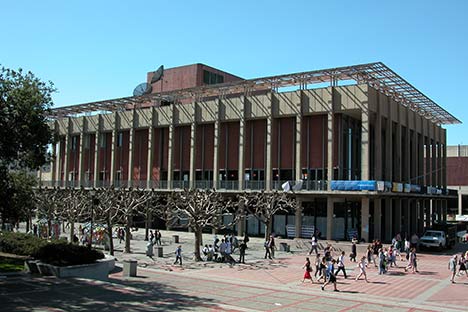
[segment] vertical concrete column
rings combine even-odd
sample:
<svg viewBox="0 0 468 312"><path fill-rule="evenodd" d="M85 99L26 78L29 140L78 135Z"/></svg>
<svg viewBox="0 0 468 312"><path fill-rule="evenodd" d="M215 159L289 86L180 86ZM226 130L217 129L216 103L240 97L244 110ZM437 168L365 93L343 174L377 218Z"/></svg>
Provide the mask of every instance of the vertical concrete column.
<svg viewBox="0 0 468 312"><path fill-rule="evenodd" d="M213 187L217 189L218 188L219 174L219 164L218 160L219 154L219 144L220 130L220 126L219 115L218 117L215 121L214 126L214 143L213 164Z"/></svg>
<svg viewBox="0 0 468 312"><path fill-rule="evenodd" d="M100 186L98 180L99 182L99 159L100 151L101 137L99 129L99 125L98 123L98 128L95 134L94 159L93 182L93 186L96 188Z"/></svg>
<svg viewBox="0 0 468 312"><path fill-rule="evenodd" d="M441 169L442 177L442 187L445 188L447 187L447 152L446 133L446 129L441 129L442 133L442 145L443 143L442 150L442 165Z"/></svg>
<svg viewBox="0 0 468 312"><path fill-rule="evenodd" d="M61 185L67 187L69 184L68 170L69 164L68 166L69 161L70 147L70 138L69 129L65 137L65 145L64 162L63 167L64 177L63 181L65 182Z"/></svg>
<svg viewBox="0 0 468 312"><path fill-rule="evenodd" d="M334 120L333 111L329 109L327 116L327 187L328 191L331 191L331 182L333 179L333 126ZM328 236L328 231L327 234Z"/></svg>
<svg viewBox="0 0 468 312"><path fill-rule="evenodd" d="M423 234L424 230L424 200L418 200L418 214L417 218L418 224L418 232L419 234Z"/></svg>
<svg viewBox="0 0 468 312"><path fill-rule="evenodd" d="M413 143L411 147L411 151L413 158L412 165L411 163L412 168L411 173L411 184L417 184L418 180L418 135L416 129L414 129L413 132Z"/></svg>
<svg viewBox="0 0 468 312"><path fill-rule="evenodd" d="M430 204L430 200L425 199L423 202L424 207L423 208L425 212L425 218L424 216L425 221L424 225L426 229L430 228L431 226L431 217Z"/></svg>
<svg viewBox="0 0 468 312"><path fill-rule="evenodd" d="M369 146L370 148L369 139L369 110L368 105L363 105L361 113L361 180L369 180Z"/></svg>
<svg viewBox="0 0 468 312"><path fill-rule="evenodd" d="M146 180L147 189L149 189L153 188L153 186L152 179L153 181L152 175L154 156L154 129L153 122L151 122L149 127L148 130L148 135L147 156L147 182Z"/></svg>
<svg viewBox="0 0 468 312"><path fill-rule="evenodd" d="M332 197L328 196L327 199L327 221L326 238L327 240L331 240L333 236L331 235L333 235L334 207L334 200Z"/></svg>
<svg viewBox="0 0 468 312"><path fill-rule="evenodd" d="M135 186L133 179L134 159L134 154L133 150L134 150L135 130L133 123L133 119L132 117L131 129L130 127L129 134L129 143L128 160L129 158L128 167L128 186L131 187ZM139 187L138 183L136 186Z"/></svg>
<svg viewBox="0 0 468 312"><path fill-rule="evenodd" d="M401 233L402 231L402 226L401 222L402 218L402 201L399 197L398 199L394 199L395 217L395 224L394 229L395 233Z"/></svg>
<svg viewBox="0 0 468 312"><path fill-rule="evenodd" d="M395 172L393 172L393 181L402 182L402 133L402 129L400 121L398 120L396 124L395 135L395 148L394 152L395 158Z"/></svg>
<svg viewBox="0 0 468 312"><path fill-rule="evenodd" d="M382 212L381 203L382 199L380 198L375 198L374 201L374 219L373 217L374 223L374 237L372 238L375 238L383 240L384 238L382 235L381 231L382 221Z"/></svg>
<svg viewBox="0 0 468 312"><path fill-rule="evenodd" d="M245 189L244 188L244 178L245 173L244 162L245 138L246 133L245 126L245 104L247 100L245 94L242 98L241 105L239 112L240 116L239 125L239 149L238 176L238 186L239 190Z"/></svg>
<svg viewBox="0 0 468 312"><path fill-rule="evenodd" d="M442 145L439 136L439 140L437 143L437 186L438 188L442 188ZM439 132L440 134L440 131Z"/></svg>
<svg viewBox="0 0 468 312"><path fill-rule="evenodd" d="M266 137L266 158L265 189L267 190L271 190L272 180L272 138L273 116L272 108L273 104L273 93L269 92L267 96L269 97L269 101L267 103L267 127L266 132L267 130Z"/></svg>
<svg viewBox="0 0 468 312"><path fill-rule="evenodd" d="M447 222L447 212L448 214L447 207L447 201L446 199L442 199L441 201L442 209L442 220L443 222Z"/></svg>
<svg viewBox="0 0 468 312"><path fill-rule="evenodd" d="M296 116L295 140L295 177L296 181L301 180L302 176L301 159L301 137L302 117L299 110L299 115Z"/></svg>
<svg viewBox="0 0 468 312"><path fill-rule="evenodd" d="M406 143L404 147L402 148L405 148L405 155L407 155L405 162L405 170L406 178L405 183L411 183L411 146L410 141L411 143L411 138L409 114L409 109L405 109L406 121Z"/></svg>
<svg viewBox="0 0 468 312"><path fill-rule="evenodd" d="M424 182L425 186L430 186L431 184L431 176L432 178L431 169L431 150L430 139L427 135L424 140L425 140L425 169Z"/></svg>
<svg viewBox="0 0 468 312"><path fill-rule="evenodd" d="M189 184L189 188L192 188L191 189L196 187L196 182L195 184L196 178L196 163L195 165L196 157L196 127L196 123L192 121L191 125L191 129L190 150L190 165Z"/></svg>
<svg viewBox="0 0 468 312"><path fill-rule="evenodd" d="M168 189L172 189L173 174L174 160L173 150L174 146L174 110L175 109L174 105L171 105L170 114L169 119L170 117L170 121L168 137L168 174L167 187Z"/></svg>
<svg viewBox="0 0 468 312"><path fill-rule="evenodd" d="M463 215L462 202L462 198L461 187L459 187L458 194L458 215Z"/></svg>
<svg viewBox="0 0 468 312"><path fill-rule="evenodd" d="M382 180L383 171L382 168L382 118L381 111L382 107L380 102L383 95L379 92L377 94L376 112L375 119L374 134L375 142L374 149L375 153L374 162L374 180Z"/></svg>
<svg viewBox="0 0 468 312"><path fill-rule="evenodd" d="M437 184L437 161L436 163L437 156L437 152L436 143L434 139L432 137L431 142L432 147L431 158L431 162L432 166L431 171L431 185L435 187Z"/></svg>
<svg viewBox="0 0 468 312"><path fill-rule="evenodd" d="M113 128L112 132L111 143L111 154L110 175L110 181L111 185L115 185L115 172L116 162L117 142L117 135L118 123L119 113L117 112L113 114L112 128Z"/></svg>
<svg viewBox="0 0 468 312"><path fill-rule="evenodd" d="M361 202L361 239L365 239L365 242L369 242L369 198L365 197L362 197Z"/></svg>
<svg viewBox="0 0 468 312"><path fill-rule="evenodd" d="M60 173L59 169L60 165L60 148L58 148L59 153L58 151L57 153L57 146L59 143L60 142L56 143L53 143L52 146L52 180L53 186L58 186L58 181L60 178Z"/></svg>
<svg viewBox="0 0 468 312"><path fill-rule="evenodd" d="M385 172L386 180L391 182L394 181L393 164L393 155L394 153L393 148L394 148L392 140L393 140L393 115L392 102L386 97L385 97L388 108L388 117L386 123L386 136L385 140L386 148L386 165Z"/></svg>
<svg viewBox="0 0 468 312"><path fill-rule="evenodd" d="M80 134L79 141L79 146L78 167L78 186L88 186L88 185L84 183L84 148L83 144L86 136L88 136L88 135L85 131L85 119L88 117L82 117L82 121ZM89 140L89 137L85 139Z"/></svg>
<svg viewBox="0 0 468 312"><path fill-rule="evenodd" d="M295 238L299 238L301 237L302 225L302 211L303 213L302 200L297 198L296 198L295 217Z"/></svg>
<svg viewBox="0 0 468 312"><path fill-rule="evenodd" d="M382 237L388 241L390 241L396 233L394 233L393 226L394 222L393 221L393 203L391 198L386 198L385 201L385 235ZM400 220L396 220L396 222L400 222Z"/></svg>

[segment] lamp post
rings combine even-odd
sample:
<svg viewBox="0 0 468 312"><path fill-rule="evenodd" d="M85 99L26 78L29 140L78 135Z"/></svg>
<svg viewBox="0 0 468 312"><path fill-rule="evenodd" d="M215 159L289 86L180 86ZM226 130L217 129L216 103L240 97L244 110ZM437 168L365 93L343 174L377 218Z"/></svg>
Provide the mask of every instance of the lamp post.
<svg viewBox="0 0 468 312"><path fill-rule="evenodd" d="M90 230L90 234L88 244L88 248L90 249L92 248L93 230L94 213L95 197L96 193L95 190L91 190L90 192L92 205L91 206L91 213Z"/></svg>

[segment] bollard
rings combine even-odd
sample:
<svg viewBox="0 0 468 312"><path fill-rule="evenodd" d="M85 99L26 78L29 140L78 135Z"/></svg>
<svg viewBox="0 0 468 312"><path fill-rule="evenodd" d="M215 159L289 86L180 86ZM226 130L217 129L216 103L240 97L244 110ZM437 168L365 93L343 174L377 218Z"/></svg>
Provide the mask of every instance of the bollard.
<svg viewBox="0 0 468 312"><path fill-rule="evenodd" d="M137 275L137 261L135 260L124 260L123 263L123 276L126 277L136 277Z"/></svg>
<svg viewBox="0 0 468 312"><path fill-rule="evenodd" d="M156 246L156 253L157 257L163 257L163 248L162 246L158 246L157 248Z"/></svg>
<svg viewBox="0 0 468 312"><path fill-rule="evenodd" d="M179 235L173 235L173 242L176 244L180 243L179 242Z"/></svg>

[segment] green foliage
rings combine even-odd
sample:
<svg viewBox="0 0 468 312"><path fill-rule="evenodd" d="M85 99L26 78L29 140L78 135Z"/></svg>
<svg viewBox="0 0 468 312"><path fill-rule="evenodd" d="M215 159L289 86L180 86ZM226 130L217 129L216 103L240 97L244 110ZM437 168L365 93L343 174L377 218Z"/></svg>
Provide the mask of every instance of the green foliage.
<svg viewBox="0 0 468 312"><path fill-rule="evenodd" d="M39 249L47 243L47 242L37 237L30 235L22 233L4 232L0 232L0 251L13 254L27 256L31 256L37 253Z"/></svg>
<svg viewBox="0 0 468 312"><path fill-rule="evenodd" d="M53 137L52 132L47 123L46 113L50 110L52 103L51 94L56 90L51 82L46 83L35 77L31 72L25 73L20 69L16 71L1 67L0 72L0 159L4 165L12 165L12 162L20 167L25 167L35 169L46 163L47 158L46 153L47 145L53 142Z"/></svg>
<svg viewBox="0 0 468 312"><path fill-rule="evenodd" d="M28 234L7 232L0 232L0 251L18 255L30 256L43 262L54 265L61 266L75 265L92 263L99 259L105 258L102 252L92 249L91 250L86 247L68 243L66 241L62 240L51 242L46 241Z"/></svg>
<svg viewBox="0 0 468 312"><path fill-rule="evenodd" d="M20 259L8 258L4 257L0 257L0 272L19 272L24 270L24 260Z"/></svg>
<svg viewBox="0 0 468 312"><path fill-rule="evenodd" d="M86 264L92 263L99 259L105 258L102 252L82 246L77 245L59 241L59 242L48 243L40 248L33 256L43 262L46 263L58 266L64 266Z"/></svg>

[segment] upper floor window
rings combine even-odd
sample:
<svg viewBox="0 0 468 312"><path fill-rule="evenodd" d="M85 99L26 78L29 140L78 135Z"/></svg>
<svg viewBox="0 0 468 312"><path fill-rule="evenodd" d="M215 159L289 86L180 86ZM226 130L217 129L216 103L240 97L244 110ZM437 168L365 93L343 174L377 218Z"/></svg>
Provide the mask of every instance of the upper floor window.
<svg viewBox="0 0 468 312"><path fill-rule="evenodd" d="M123 132L118 132L117 137L117 147L122 147L123 145Z"/></svg>
<svg viewBox="0 0 468 312"><path fill-rule="evenodd" d="M78 144L79 136L72 136L71 141L71 150L76 151L77 149Z"/></svg>
<svg viewBox="0 0 468 312"><path fill-rule="evenodd" d="M204 84L210 84L208 85L215 84L224 83L224 76L205 70L203 72L203 80Z"/></svg>

